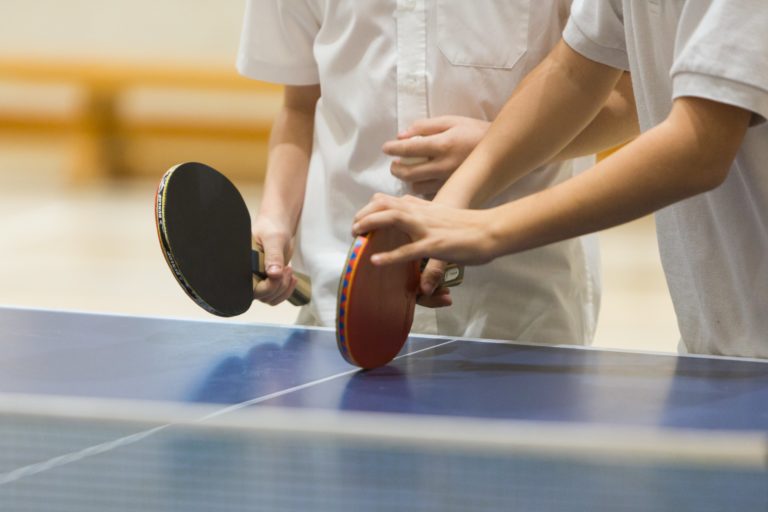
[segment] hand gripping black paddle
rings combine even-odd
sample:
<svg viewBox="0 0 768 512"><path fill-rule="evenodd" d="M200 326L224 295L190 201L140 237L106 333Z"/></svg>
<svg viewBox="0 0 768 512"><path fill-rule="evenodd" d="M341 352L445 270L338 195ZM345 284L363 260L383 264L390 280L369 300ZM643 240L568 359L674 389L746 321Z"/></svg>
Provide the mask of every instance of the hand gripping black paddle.
<svg viewBox="0 0 768 512"><path fill-rule="evenodd" d="M164 256L176 279L188 295L205 310L216 315L227 317L238 315L248 310L253 300L253 279L267 279L261 248L252 248L251 221L245 202L237 189L224 175L204 164L191 162L178 165L165 172L156 194L155 212L158 235ZM307 276L294 272L299 282L288 301L295 305L308 304L311 296L311 285Z"/></svg>

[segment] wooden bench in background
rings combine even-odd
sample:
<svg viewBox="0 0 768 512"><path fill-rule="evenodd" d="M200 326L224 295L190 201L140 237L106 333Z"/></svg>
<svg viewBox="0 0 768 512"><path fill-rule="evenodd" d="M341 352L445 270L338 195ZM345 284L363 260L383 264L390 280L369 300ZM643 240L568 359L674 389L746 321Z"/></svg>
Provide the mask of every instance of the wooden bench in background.
<svg viewBox="0 0 768 512"><path fill-rule="evenodd" d="M69 181L79 183L100 178L141 175L157 176L166 168L180 161L201 160L226 170L228 174L235 174L258 179L263 177L267 144L271 123L280 103L282 87L254 81L239 76L234 68L182 67L171 65L146 65L124 62L98 62L47 60L36 58L4 58L0 59L0 81L36 84L63 84L78 87L81 99L68 116L27 115L23 107L0 110L0 131L33 134L61 134L72 138ZM183 114L164 112L161 105L150 115L133 115L124 108L125 97L136 91L154 89L168 93L188 91L238 95L255 107L254 114L245 116L242 112L223 113L214 116L192 103Z"/></svg>

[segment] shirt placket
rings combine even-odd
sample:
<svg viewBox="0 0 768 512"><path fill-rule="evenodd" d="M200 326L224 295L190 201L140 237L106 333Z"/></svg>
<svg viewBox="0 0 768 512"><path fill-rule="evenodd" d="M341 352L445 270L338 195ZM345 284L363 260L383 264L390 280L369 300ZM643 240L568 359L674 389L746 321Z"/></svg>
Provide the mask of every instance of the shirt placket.
<svg viewBox="0 0 768 512"><path fill-rule="evenodd" d="M410 127L416 120L428 117L427 78L427 17L426 0L397 0L396 18L397 38L397 117L398 132L401 132ZM437 311L420 308L415 318L414 327L423 332L437 332ZM405 183L401 182L401 194L413 193Z"/></svg>
<svg viewBox="0 0 768 512"><path fill-rule="evenodd" d="M426 56L427 35L426 26L426 0L397 0L396 18L397 22L397 120L399 132L405 130L415 121L428 116L427 99Z"/></svg>

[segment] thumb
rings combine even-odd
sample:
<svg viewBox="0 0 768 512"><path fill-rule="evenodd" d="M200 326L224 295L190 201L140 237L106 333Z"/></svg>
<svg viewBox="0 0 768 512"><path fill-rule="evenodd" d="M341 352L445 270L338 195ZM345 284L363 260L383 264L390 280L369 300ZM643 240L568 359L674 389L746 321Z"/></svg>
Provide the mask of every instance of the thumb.
<svg viewBox="0 0 768 512"><path fill-rule="evenodd" d="M285 255L286 243L284 238L279 236L267 237L262 239L264 254L265 269L269 278L282 278L285 266Z"/></svg>
<svg viewBox="0 0 768 512"><path fill-rule="evenodd" d="M446 263L435 259L430 259L421 273L420 288L422 295L431 296L441 283L445 272Z"/></svg>

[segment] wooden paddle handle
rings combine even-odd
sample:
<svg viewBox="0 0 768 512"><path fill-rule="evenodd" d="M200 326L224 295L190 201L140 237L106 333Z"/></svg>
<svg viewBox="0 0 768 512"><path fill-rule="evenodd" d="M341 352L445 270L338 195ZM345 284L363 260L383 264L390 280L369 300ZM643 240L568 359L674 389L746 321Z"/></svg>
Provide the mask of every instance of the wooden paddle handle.
<svg viewBox="0 0 768 512"><path fill-rule="evenodd" d="M311 300L311 281L308 275L294 271L293 273L297 280L296 286L292 294L288 299L289 303L296 306L300 306L308 304Z"/></svg>
<svg viewBox="0 0 768 512"><path fill-rule="evenodd" d="M300 306L308 304L311 300L311 281L309 277L302 273L293 271L293 275L297 278L297 283L295 289L287 301L293 305ZM261 279L266 279L267 275L265 267L264 256L263 250L258 247L254 247L251 254L252 268L252 273Z"/></svg>

